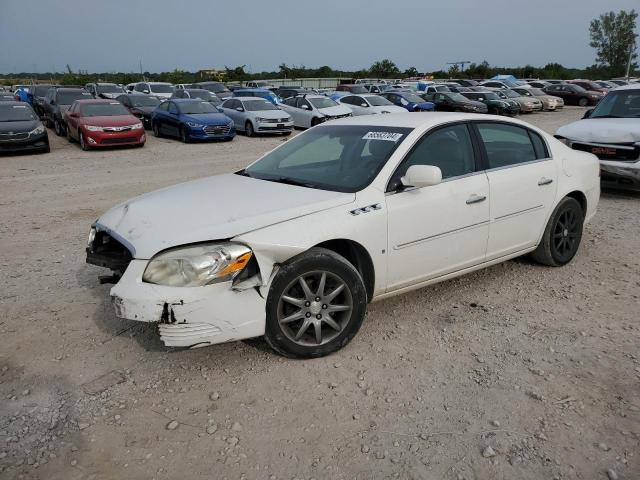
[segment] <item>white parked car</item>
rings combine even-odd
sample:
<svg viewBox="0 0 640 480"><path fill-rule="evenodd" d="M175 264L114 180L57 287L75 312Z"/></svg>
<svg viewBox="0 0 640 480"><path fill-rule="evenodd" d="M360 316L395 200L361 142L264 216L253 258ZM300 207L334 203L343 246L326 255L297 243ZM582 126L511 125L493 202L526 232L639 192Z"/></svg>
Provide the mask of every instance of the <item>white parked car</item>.
<svg viewBox="0 0 640 480"><path fill-rule="evenodd" d="M262 98L252 97L238 97L225 100L220 107L224 114L233 120L237 131L244 131L248 137L263 133L280 133L286 135L292 134L293 126L293 121L290 115L273 104L269 101Z"/></svg>
<svg viewBox="0 0 640 480"><path fill-rule="evenodd" d="M159 97L168 99L172 96L175 90L174 86L172 84L165 82L139 82L134 85L133 91L145 94L150 94Z"/></svg>
<svg viewBox="0 0 640 480"><path fill-rule="evenodd" d="M587 111L583 119L559 128L555 134L573 149L593 153L600 159L601 177L602 185L611 188L640 190L640 84L630 84L609 91L593 109Z"/></svg>
<svg viewBox="0 0 640 480"><path fill-rule="evenodd" d="M352 110L346 106L338 104L334 100L322 95L300 95L285 99L283 103L279 105L282 110L290 114L293 119L295 127L302 128L309 128L319 124L325 121L352 116Z"/></svg>
<svg viewBox="0 0 640 480"><path fill-rule="evenodd" d="M579 249L584 224L594 216L599 198L598 160L594 155L569 149L555 138L524 122L487 115L450 113L407 114L364 116L328 122L292 138L239 172L204 178L149 193L120 204L101 216L91 227L86 261L124 273L111 292L116 315L129 320L158 323L160 338L169 347L197 347L263 335L275 350L290 357L318 357L342 348L354 337L363 322L367 303L444 280L529 253L543 265L560 266L569 263Z"/></svg>
<svg viewBox="0 0 640 480"><path fill-rule="evenodd" d="M360 95L348 95L338 99L338 103L343 104L352 110L354 116L375 114L396 113L406 113L407 109L395 105L385 98L374 94L364 94Z"/></svg>

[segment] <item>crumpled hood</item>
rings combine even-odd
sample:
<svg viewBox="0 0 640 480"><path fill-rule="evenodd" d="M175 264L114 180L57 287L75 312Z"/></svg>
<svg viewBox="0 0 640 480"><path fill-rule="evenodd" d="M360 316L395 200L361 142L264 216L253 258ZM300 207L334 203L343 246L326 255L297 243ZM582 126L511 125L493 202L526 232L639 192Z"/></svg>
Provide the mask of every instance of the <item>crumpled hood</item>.
<svg viewBox="0 0 640 480"><path fill-rule="evenodd" d="M338 105L330 107L318 109L320 113L326 116L331 116L331 117L335 116L346 115L353 112L351 109L343 105Z"/></svg>
<svg viewBox="0 0 640 480"><path fill-rule="evenodd" d="M627 143L640 142L640 118L595 118L581 120L562 127L557 130L556 134L574 141L590 142L601 143Z"/></svg>
<svg viewBox="0 0 640 480"><path fill-rule="evenodd" d="M191 181L146 194L123 203L113 208L100 217L96 223L97 228L109 232L129 248L134 258L148 259L157 253L168 248L191 243L232 238L238 235L284 221L353 202L356 194L327 191L295 186L256 179L234 174L225 174Z"/></svg>

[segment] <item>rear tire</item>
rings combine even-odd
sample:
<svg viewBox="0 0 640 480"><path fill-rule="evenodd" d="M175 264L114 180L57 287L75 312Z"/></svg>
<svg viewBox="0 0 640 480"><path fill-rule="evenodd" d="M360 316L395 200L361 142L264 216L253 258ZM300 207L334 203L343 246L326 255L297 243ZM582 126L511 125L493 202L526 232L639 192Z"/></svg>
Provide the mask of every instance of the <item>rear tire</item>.
<svg viewBox="0 0 640 480"><path fill-rule="evenodd" d="M315 117L314 117L311 122L311 127L317 126L320 122L321 123L319 118Z"/></svg>
<svg viewBox="0 0 640 480"><path fill-rule="evenodd" d="M356 268L343 257L330 250L319 248L312 248L283 264L271 284L266 305L266 318L265 339L274 350L282 355L292 358L316 358L330 354L346 345L357 333L363 321L366 311L367 295L363 280Z"/></svg>
<svg viewBox="0 0 640 480"><path fill-rule="evenodd" d="M584 107L588 106L589 101L588 100L586 97L583 97L578 100L578 105L582 107Z"/></svg>
<svg viewBox="0 0 640 480"><path fill-rule="evenodd" d="M558 267L569 263L577 253L582 238L584 218L584 213L578 201L570 197L566 197L560 201L552 214L545 229L540 243L535 251L531 255L535 261L544 265Z"/></svg>
<svg viewBox="0 0 640 480"><path fill-rule="evenodd" d="M63 136L65 132L65 130L60 121L56 119L54 119L54 129L57 136Z"/></svg>

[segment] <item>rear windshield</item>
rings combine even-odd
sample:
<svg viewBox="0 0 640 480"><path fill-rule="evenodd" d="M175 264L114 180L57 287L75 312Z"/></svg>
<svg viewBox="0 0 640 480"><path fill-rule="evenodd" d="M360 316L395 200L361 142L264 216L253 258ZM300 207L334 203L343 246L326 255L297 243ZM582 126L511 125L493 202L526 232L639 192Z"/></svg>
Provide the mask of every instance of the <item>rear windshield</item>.
<svg viewBox="0 0 640 480"><path fill-rule="evenodd" d="M80 108L82 116L86 117L109 116L128 115L129 113L127 109L123 105L118 102L114 102L110 103L93 103L82 105Z"/></svg>
<svg viewBox="0 0 640 480"><path fill-rule="evenodd" d="M174 90L173 86L169 84L151 84L150 87L150 91L158 93L172 93Z"/></svg>
<svg viewBox="0 0 640 480"><path fill-rule="evenodd" d="M104 93L125 93L124 89L115 84L105 84L101 85L97 85L96 89L99 94Z"/></svg>
<svg viewBox="0 0 640 480"><path fill-rule="evenodd" d="M25 121L36 120L36 117L32 109L27 105L4 105L0 104L0 122L10 122Z"/></svg>
<svg viewBox="0 0 640 480"><path fill-rule="evenodd" d="M217 83L206 83L208 84L203 84L197 85L200 87L208 90L214 93L221 93L227 91L227 90L223 84Z"/></svg>

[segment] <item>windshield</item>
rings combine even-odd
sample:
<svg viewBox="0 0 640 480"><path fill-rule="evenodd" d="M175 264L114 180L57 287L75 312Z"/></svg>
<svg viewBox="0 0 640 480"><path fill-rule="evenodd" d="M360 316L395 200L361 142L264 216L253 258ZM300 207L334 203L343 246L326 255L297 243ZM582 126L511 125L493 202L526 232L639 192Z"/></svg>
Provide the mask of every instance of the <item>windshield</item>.
<svg viewBox="0 0 640 480"><path fill-rule="evenodd" d="M464 96L476 100L480 99L493 100L499 100L499 98L497 94L493 92L476 92L478 93L470 92L467 93L465 92Z"/></svg>
<svg viewBox="0 0 640 480"><path fill-rule="evenodd" d="M91 95L87 92L63 92L59 91L58 94L57 103L60 105L71 105L75 100L91 98Z"/></svg>
<svg viewBox="0 0 640 480"><path fill-rule="evenodd" d="M257 111L276 110L280 110L270 102L265 100L261 100L255 99L257 100L245 100L244 102L245 110L250 111Z"/></svg>
<svg viewBox="0 0 640 480"><path fill-rule="evenodd" d="M287 142L281 147L269 153L241 173L256 178L293 184L300 184L308 187L341 192L357 192L370 184L396 149L412 130L408 128L357 125L353 126L321 125L295 137Z"/></svg>
<svg viewBox="0 0 640 480"><path fill-rule="evenodd" d="M393 103L386 99L386 98L378 96L368 96L364 98L369 102L370 106L384 106L393 105Z"/></svg>
<svg viewBox="0 0 640 480"><path fill-rule="evenodd" d="M521 84L516 81L514 81L510 79L505 79L501 80L501 82L510 87L515 87L520 85Z"/></svg>
<svg viewBox="0 0 640 480"><path fill-rule="evenodd" d="M416 103L423 103L426 101L417 95L410 93L406 93L402 95L403 98L409 102Z"/></svg>
<svg viewBox="0 0 640 480"><path fill-rule="evenodd" d="M640 118L640 89L634 90L613 91L605 96L597 105L594 109L589 118Z"/></svg>
<svg viewBox="0 0 640 480"><path fill-rule="evenodd" d="M527 89L535 96L546 96L547 94L545 92L538 88L530 88L532 89Z"/></svg>
<svg viewBox="0 0 640 480"><path fill-rule="evenodd" d="M521 96L523 96L517 93L512 90L506 90L502 91L506 97L511 98L516 98Z"/></svg>
<svg viewBox="0 0 640 480"><path fill-rule="evenodd" d="M221 93L226 91L227 89L222 84L218 83L208 83L210 84L206 84L198 85L201 87L210 91L214 93Z"/></svg>
<svg viewBox="0 0 640 480"><path fill-rule="evenodd" d="M128 98L130 99L132 107L154 107L158 106L161 102L157 97L146 95L129 95Z"/></svg>
<svg viewBox="0 0 640 480"><path fill-rule="evenodd" d="M453 100L457 102L466 102L468 99L466 97L459 93L448 93L447 96Z"/></svg>
<svg viewBox="0 0 640 480"><path fill-rule="evenodd" d="M201 114L220 113L214 106L207 102L188 102L186 103L180 103L180 109L183 114Z"/></svg>
<svg viewBox="0 0 640 480"><path fill-rule="evenodd" d="M578 92L581 93L587 92L587 90L580 86L576 84L570 84L569 87L573 89L574 92Z"/></svg>
<svg viewBox="0 0 640 480"><path fill-rule="evenodd" d="M218 104L222 103L218 98L218 97L208 90L204 89L189 89L187 91L191 98L198 98L209 102L214 101Z"/></svg>
<svg viewBox="0 0 640 480"><path fill-rule="evenodd" d="M329 98L308 98L309 102L317 109L328 108L337 106L337 103L332 100Z"/></svg>
<svg viewBox="0 0 640 480"><path fill-rule="evenodd" d="M368 93L367 87L366 89L365 86L359 86L361 85L357 86L354 86L349 89L351 93L355 94Z"/></svg>
<svg viewBox="0 0 640 480"><path fill-rule="evenodd" d="M151 92L160 93L173 93L174 89L172 85L168 84L151 84L149 85L151 90Z"/></svg>
<svg viewBox="0 0 640 480"><path fill-rule="evenodd" d="M80 106L81 115L85 117L110 116L129 115L128 110L121 104L117 102L113 102L111 103L94 103L84 104Z"/></svg>
<svg viewBox="0 0 640 480"><path fill-rule="evenodd" d="M532 97L533 95L530 89L516 89L515 92L521 96L525 96Z"/></svg>
<svg viewBox="0 0 640 480"><path fill-rule="evenodd" d="M44 97L47 93L50 88L52 88L52 85L37 85L33 90L33 95L37 97Z"/></svg>
<svg viewBox="0 0 640 480"><path fill-rule="evenodd" d="M25 105L18 105L4 106L0 104L0 122L8 122L29 121L36 120L36 117L33 111L29 106Z"/></svg>
<svg viewBox="0 0 640 480"><path fill-rule="evenodd" d="M96 86L97 93L101 94L104 93L125 93L124 89L115 84L100 84Z"/></svg>

